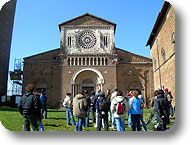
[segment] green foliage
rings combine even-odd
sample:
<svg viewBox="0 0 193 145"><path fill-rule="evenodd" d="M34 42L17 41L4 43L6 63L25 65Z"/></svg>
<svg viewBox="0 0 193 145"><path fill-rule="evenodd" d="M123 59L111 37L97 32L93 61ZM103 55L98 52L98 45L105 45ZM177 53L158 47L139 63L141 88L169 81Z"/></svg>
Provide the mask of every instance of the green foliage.
<svg viewBox="0 0 193 145"><path fill-rule="evenodd" d="M48 112L47 119L43 119L42 121L44 126L45 131L73 131L75 130L75 126L67 126L66 121L66 113L64 110L48 109ZM0 108L0 120L5 127L7 129L13 131L22 131L23 121L22 116L19 114L18 109L14 108ZM89 122L90 122L89 127L85 127L84 126L83 131L96 131L96 128L94 128L92 122L91 118L92 118L90 113L90 118ZM144 121L147 122L151 113L151 109L145 109L144 112ZM153 131L153 127L156 123L152 121L151 124L147 125L148 132L149 131ZM126 131L131 131L131 128L128 128L128 118L126 114L125 123ZM167 126L168 129L173 125L174 121L175 120L171 120L171 123L168 125ZM111 122L109 122L109 126L111 126ZM111 131L113 130L109 128L110 132ZM76 118L75 116L75 120L76 122ZM102 130L104 130L103 128Z"/></svg>

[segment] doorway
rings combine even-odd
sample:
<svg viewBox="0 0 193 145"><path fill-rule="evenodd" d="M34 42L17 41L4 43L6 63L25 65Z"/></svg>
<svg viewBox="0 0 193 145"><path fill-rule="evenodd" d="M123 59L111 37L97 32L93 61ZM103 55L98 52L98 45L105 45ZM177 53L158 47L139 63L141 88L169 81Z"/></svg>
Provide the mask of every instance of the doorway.
<svg viewBox="0 0 193 145"><path fill-rule="evenodd" d="M95 91L95 86L94 81L90 78L85 78L82 82L81 87L82 85L82 90L88 90L88 95L91 96L91 92L94 91Z"/></svg>

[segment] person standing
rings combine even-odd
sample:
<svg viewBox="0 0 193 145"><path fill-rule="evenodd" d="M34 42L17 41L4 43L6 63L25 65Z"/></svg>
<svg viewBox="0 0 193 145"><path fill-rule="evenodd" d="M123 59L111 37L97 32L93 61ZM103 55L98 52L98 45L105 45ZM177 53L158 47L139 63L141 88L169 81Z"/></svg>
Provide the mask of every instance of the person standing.
<svg viewBox="0 0 193 145"><path fill-rule="evenodd" d="M102 123L102 119L104 119L104 130L107 131L108 131L108 112L110 109L110 102L105 98L105 94L102 90L99 94L100 98L97 100L96 104L96 108L98 117L97 120L98 118L97 124L98 122L97 127L97 131L101 131Z"/></svg>
<svg viewBox="0 0 193 145"><path fill-rule="evenodd" d="M143 119L143 114L144 110L143 112L144 106L144 96L143 98L142 93L140 89L138 92L138 98L140 98L141 102L141 111L140 120L142 124L144 131L147 131L147 128L145 123Z"/></svg>
<svg viewBox="0 0 193 145"><path fill-rule="evenodd" d="M155 92L154 90L154 95L151 99L151 103L152 111L148 121L146 125L150 124L152 119L154 116L155 115L154 121L158 120L157 119L157 116L156 111L155 102L157 98L158 94L158 90L156 90Z"/></svg>
<svg viewBox="0 0 193 145"><path fill-rule="evenodd" d="M26 131L30 131L30 124L33 131L38 131L38 124L37 122L39 117L41 113L41 109L40 102L37 96L36 97L33 93L34 87L33 89L33 84L27 84L26 89L25 87L26 92L21 98L18 104L18 108L20 113L23 117L23 130Z"/></svg>
<svg viewBox="0 0 193 145"><path fill-rule="evenodd" d="M137 129L137 131L141 131L140 117L141 115L141 100L142 99L138 98L138 90L134 90L132 91L133 93L133 97L129 99L128 105L131 113L132 127L132 131L136 131L136 127Z"/></svg>
<svg viewBox="0 0 193 145"><path fill-rule="evenodd" d="M111 104L111 111L114 115L114 116L116 123L117 131L125 131L125 114L128 110L128 104L125 98L125 97L122 96L122 92L120 91L117 92L117 97L114 98Z"/></svg>
<svg viewBox="0 0 193 145"><path fill-rule="evenodd" d="M95 106L95 110L96 108L96 103L99 98L100 98L99 93L102 91L100 90L99 89L95 97L94 98L94 104L93 105ZM94 127L97 128L98 122L97 124L98 120L98 116L97 109L96 111L96 125L95 123Z"/></svg>
<svg viewBox="0 0 193 145"><path fill-rule="evenodd" d="M158 95L156 101L155 108L156 106L157 119L157 123L154 128L157 130L161 129L163 131L167 130L166 129L166 124L170 123L169 122L169 104L168 99L164 96L164 92L163 90L159 90L158 93Z"/></svg>
<svg viewBox="0 0 193 145"><path fill-rule="evenodd" d="M131 119L131 113L129 109L128 110L128 126L130 129L132 125L130 124L132 124ZM132 92L131 90L126 96L127 100L128 102L129 100L129 99L133 97Z"/></svg>
<svg viewBox="0 0 193 145"><path fill-rule="evenodd" d="M72 107L72 98L71 93L67 93L63 103L63 107L64 106L66 110L66 114L67 124L69 127L70 123L70 118L71 116L72 125L75 125L75 121L73 116Z"/></svg>
<svg viewBox="0 0 193 145"><path fill-rule="evenodd" d="M39 113L39 117L37 117L37 119L40 131L44 131L43 123L42 122L43 116L41 114L41 110ZM37 90L32 93L38 97L38 101L40 104L40 109L44 108L43 107L43 105L41 101L40 100L41 92L40 94ZM31 130L33 131L32 127Z"/></svg>
<svg viewBox="0 0 193 145"><path fill-rule="evenodd" d="M107 89L106 99L111 103L111 93L110 89ZM110 122L111 118L111 111L109 111L108 114L108 119Z"/></svg>
<svg viewBox="0 0 193 145"><path fill-rule="evenodd" d="M111 103L116 96L117 96L118 88L115 88L113 94L112 92L110 101ZM114 114L112 112L112 124L110 128L114 130L115 130L115 123Z"/></svg>
<svg viewBox="0 0 193 145"><path fill-rule="evenodd" d="M171 119L175 118L173 116L173 111L172 102L173 96L172 98L171 92L168 92L168 88L166 88L164 89L165 97L168 99L170 111L169 114L170 112L169 117Z"/></svg>
<svg viewBox="0 0 193 145"><path fill-rule="evenodd" d="M90 109L92 117L93 123L95 126L95 114L96 108L95 110L95 105L94 101L95 93L93 90L91 93L91 98L90 96L91 102Z"/></svg>
<svg viewBox="0 0 193 145"><path fill-rule="evenodd" d="M43 105L43 109L41 109L41 110L42 117L44 113L44 119L47 119L47 98L49 97L46 96L46 92L44 88L41 93L40 99Z"/></svg>
<svg viewBox="0 0 193 145"><path fill-rule="evenodd" d="M84 90L84 93L86 97L88 108L86 120L86 127L89 127L89 118L90 110L91 100L89 95L88 94L88 90Z"/></svg>
<svg viewBox="0 0 193 145"><path fill-rule="evenodd" d="M75 131L82 131L83 121L87 116L88 107L86 98L84 94L84 92L82 89L79 94L77 94L73 100L73 113L77 118L76 126L75 127Z"/></svg>

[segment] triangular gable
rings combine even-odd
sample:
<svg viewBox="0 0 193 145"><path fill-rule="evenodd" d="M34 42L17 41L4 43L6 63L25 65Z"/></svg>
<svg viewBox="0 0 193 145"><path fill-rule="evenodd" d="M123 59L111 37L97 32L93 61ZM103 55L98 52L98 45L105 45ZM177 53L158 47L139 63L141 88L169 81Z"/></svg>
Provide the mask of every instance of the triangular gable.
<svg viewBox="0 0 193 145"><path fill-rule="evenodd" d="M59 23L59 28L64 25L93 25L91 26L96 25L113 25L116 29L116 24L107 20L101 18L90 14L88 13L82 15L67 21L60 24Z"/></svg>

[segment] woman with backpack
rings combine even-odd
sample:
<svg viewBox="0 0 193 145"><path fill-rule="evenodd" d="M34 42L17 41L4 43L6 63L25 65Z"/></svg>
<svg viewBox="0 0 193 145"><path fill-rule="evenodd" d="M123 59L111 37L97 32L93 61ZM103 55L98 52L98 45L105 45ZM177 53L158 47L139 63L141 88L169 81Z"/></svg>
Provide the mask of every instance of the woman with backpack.
<svg viewBox="0 0 193 145"><path fill-rule="evenodd" d="M114 115L115 121L116 121L117 131L125 131L125 114L128 110L128 105L127 100L123 96L121 91L119 91L118 90L117 95L113 100L111 104L111 111Z"/></svg>

